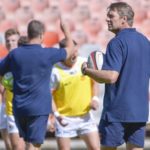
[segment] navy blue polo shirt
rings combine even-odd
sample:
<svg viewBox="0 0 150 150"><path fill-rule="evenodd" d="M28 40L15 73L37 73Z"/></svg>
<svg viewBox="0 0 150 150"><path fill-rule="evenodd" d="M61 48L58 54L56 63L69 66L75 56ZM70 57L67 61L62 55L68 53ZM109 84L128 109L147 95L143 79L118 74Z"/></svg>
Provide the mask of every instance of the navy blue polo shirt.
<svg viewBox="0 0 150 150"><path fill-rule="evenodd" d="M150 64L150 46L149 42L145 36L138 32L137 32L135 28L127 28L122 30L109 42L107 47L106 56L103 66L103 70L114 70L120 73L117 82L113 84L105 84L104 106L102 115L102 119L107 120L110 122L146 122L148 119L148 90L149 86Z"/></svg>
<svg viewBox="0 0 150 150"><path fill-rule="evenodd" d="M42 48L41 45L35 44L31 45L24 45L11 51L7 57L0 63L0 75L5 75L3 74L10 71L13 73L14 79L14 86L13 90L14 94L13 101L13 109L14 115L19 116L24 116L45 115L51 113L51 103L50 76L53 65L54 64L60 61L64 61L66 57L66 53L65 49L47 48Z"/></svg>

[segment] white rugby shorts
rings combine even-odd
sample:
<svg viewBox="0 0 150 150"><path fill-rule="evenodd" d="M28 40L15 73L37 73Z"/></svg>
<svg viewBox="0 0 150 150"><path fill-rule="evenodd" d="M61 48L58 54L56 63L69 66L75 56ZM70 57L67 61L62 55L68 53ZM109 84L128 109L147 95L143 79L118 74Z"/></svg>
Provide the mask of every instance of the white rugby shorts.
<svg viewBox="0 0 150 150"><path fill-rule="evenodd" d="M7 116L5 110L5 102L3 102L1 103L0 114L0 129L7 129Z"/></svg>
<svg viewBox="0 0 150 150"><path fill-rule="evenodd" d="M16 124L15 119L13 115L7 115L7 129L9 134L12 133L18 133L18 131L19 133L18 128Z"/></svg>
<svg viewBox="0 0 150 150"><path fill-rule="evenodd" d="M18 133L18 129L16 125L15 120L13 115L7 115L6 112L6 108L5 103L4 101L1 105L0 112L0 129L2 130L3 129L7 129L8 131L8 133Z"/></svg>
<svg viewBox="0 0 150 150"><path fill-rule="evenodd" d="M63 116L63 121L66 123L68 123L68 125L64 127L61 125L60 124L58 120L56 120L56 125L55 136L58 137L67 137L72 138L70 137L75 137L82 134L87 134L93 132L98 131L98 129L96 123L93 118L91 113L89 113L83 116L73 117L69 117Z"/></svg>

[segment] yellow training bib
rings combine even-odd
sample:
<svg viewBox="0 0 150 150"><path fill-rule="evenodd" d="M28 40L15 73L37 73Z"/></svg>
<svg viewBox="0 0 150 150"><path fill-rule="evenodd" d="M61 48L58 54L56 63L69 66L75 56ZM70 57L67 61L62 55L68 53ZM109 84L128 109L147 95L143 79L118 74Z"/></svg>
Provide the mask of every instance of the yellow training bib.
<svg viewBox="0 0 150 150"><path fill-rule="evenodd" d="M9 115L13 115L13 111L12 108L13 110L12 105L13 94L10 90L6 89L6 114Z"/></svg>
<svg viewBox="0 0 150 150"><path fill-rule="evenodd" d="M54 100L56 104L57 108L61 115L70 116L80 116L86 114L90 109L90 104L92 96L92 84L91 80L88 76L84 76L81 72L81 65L83 61L82 60L78 58L79 63L78 68L78 72L74 74L70 74L66 72L62 69L56 65L57 68L60 76L60 85L59 89L54 92L53 95Z"/></svg>

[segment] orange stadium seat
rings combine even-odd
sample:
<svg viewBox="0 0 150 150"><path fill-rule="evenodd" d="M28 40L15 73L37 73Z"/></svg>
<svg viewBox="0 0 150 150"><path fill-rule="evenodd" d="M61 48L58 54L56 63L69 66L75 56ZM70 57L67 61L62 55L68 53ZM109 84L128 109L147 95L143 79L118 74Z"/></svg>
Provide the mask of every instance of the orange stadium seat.
<svg viewBox="0 0 150 150"><path fill-rule="evenodd" d="M60 1L58 0L48 0L49 2L49 6L52 7L58 7L59 9Z"/></svg>
<svg viewBox="0 0 150 150"><path fill-rule="evenodd" d="M61 0L60 3L60 8L61 12L65 13L70 12L72 12L75 7L77 6L77 1L75 0Z"/></svg>
<svg viewBox="0 0 150 150"><path fill-rule="evenodd" d="M0 45L0 58L2 58L8 55L8 51L6 47L4 45Z"/></svg>
<svg viewBox="0 0 150 150"><path fill-rule="evenodd" d="M47 8L49 7L49 3L48 0L33 0L31 1L31 5L32 9L36 12L34 13L39 13L43 11Z"/></svg>
<svg viewBox="0 0 150 150"><path fill-rule="evenodd" d="M30 7L31 5L31 0L20 0L20 7Z"/></svg>
<svg viewBox="0 0 150 150"><path fill-rule="evenodd" d="M104 8L106 10L108 5L110 4L108 0L107 1L105 0L93 0L89 2L89 4L91 12L101 12Z"/></svg>
<svg viewBox="0 0 150 150"><path fill-rule="evenodd" d="M31 8L26 6L27 7L22 7L18 9L17 10L15 14L15 15L17 19L16 20L18 25L25 24L26 26L28 22L34 18L34 14Z"/></svg>
<svg viewBox="0 0 150 150"><path fill-rule="evenodd" d="M77 30L73 32L72 33L72 38L77 42L79 46L81 46L86 43L88 43L88 38L87 33L86 33L81 30Z"/></svg>
<svg viewBox="0 0 150 150"><path fill-rule="evenodd" d="M147 37L150 41L150 20L146 19L148 20L145 20L140 24L141 30L142 33L147 36ZM144 27L144 28L143 29L143 27Z"/></svg>
<svg viewBox="0 0 150 150"><path fill-rule="evenodd" d="M79 6L80 4L81 3L88 3L89 4L91 0L77 0Z"/></svg>
<svg viewBox="0 0 150 150"><path fill-rule="evenodd" d="M83 29L83 25L86 20L90 19L90 14L91 16L89 8L87 8L89 7L85 5L82 5L78 6L78 7L74 9L73 14L73 20L75 25L75 29L78 30Z"/></svg>
<svg viewBox="0 0 150 150"><path fill-rule="evenodd" d="M100 31L102 28L101 21L98 14L93 14L93 16L89 19L86 21L85 20L84 26L84 30L90 34L90 36L96 36L99 31L100 33Z"/></svg>
<svg viewBox="0 0 150 150"><path fill-rule="evenodd" d="M3 9L8 13L15 12L17 8L18 9L20 6L20 0L2 0Z"/></svg>
<svg viewBox="0 0 150 150"><path fill-rule="evenodd" d="M147 17L150 21L150 10L147 10Z"/></svg>
<svg viewBox="0 0 150 150"><path fill-rule="evenodd" d="M86 20L90 18L90 11L88 6L84 6L82 5L80 6L75 9L74 8L73 15L73 16L75 20L75 22L79 23L80 21L82 23Z"/></svg>
<svg viewBox="0 0 150 150"><path fill-rule="evenodd" d="M16 28L17 30L17 22L16 24L15 20L6 19L4 20L0 23L0 32L3 33L8 29L11 28Z"/></svg>
<svg viewBox="0 0 150 150"><path fill-rule="evenodd" d="M59 40L59 36L57 32L47 32L49 31L45 32L43 45L46 47L52 47L56 44L58 44Z"/></svg>
<svg viewBox="0 0 150 150"><path fill-rule="evenodd" d="M56 7L52 7L45 9L43 13L43 22L45 23L46 29L46 30L51 31L56 31L57 29L57 21L58 21L60 16L60 12L58 8Z"/></svg>
<svg viewBox="0 0 150 150"><path fill-rule="evenodd" d="M113 39L111 38L115 36L114 35L112 32L108 32L107 27L108 26L104 26L102 30L98 33L96 41L96 43L102 46L104 50L105 53L106 49L106 45L108 44L109 40Z"/></svg>
<svg viewBox="0 0 150 150"><path fill-rule="evenodd" d="M25 7L22 7L18 9L17 10L15 14L15 15L17 19L16 22L17 20L18 29L21 35L26 35L27 26L28 22L34 18L34 16L33 12L31 8L27 6L23 6Z"/></svg>
<svg viewBox="0 0 150 150"><path fill-rule="evenodd" d="M81 6L89 6L90 0L78 0L78 7Z"/></svg>
<svg viewBox="0 0 150 150"><path fill-rule="evenodd" d="M135 23L139 23L140 24L145 20L147 19L147 11L142 8L137 8L133 11L135 11L135 15L134 19Z"/></svg>
<svg viewBox="0 0 150 150"><path fill-rule="evenodd" d="M1 8L0 11L0 21L2 21L6 19L6 17L5 13Z"/></svg>
<svg viewBox="0 0 150 150"><path fill-rule="evenodd" d="M3 34L7 28L15 26L18 27L19 31L24 35L26 34L26 27L28 22L32 19L37 19L41 21L45 24L47 32L48 31L53 31L58 33L59 34L59 38L60 40L63 36L58 23L60 14L63 16L68 23L70 27L70 31L72 32L80 30L80 32L87 32L85 33L89 36L89 42L95 40L92 36L90 36L92 34L96 36L96 34L103 30L103 25L107 23L105 22L106 16L106 11L108 6L111 2L115 2L112 0L81 0L0 0L0 22L1 20L0 30ZM145 34L149 37L149 28L145 22L149 19L150 19L150 13L149 9L150 7L149 0L145 0L143 1L137 0L135 4L135 0L126 0L126 2L132 5L134 9L135 13L135 24L139 30ZM14 25L14 23L10 23L8 20L14 19L14 13L16 18L17 25ZM97 13L99 17L100 23L94 19L93 18L93 14L95 14ZM102 43L106 43L107 42L103 42L101 39ZM115 1L119 1L121 0L117 0ZM97 25L95 24L99 24L99 26Z"/></svg>

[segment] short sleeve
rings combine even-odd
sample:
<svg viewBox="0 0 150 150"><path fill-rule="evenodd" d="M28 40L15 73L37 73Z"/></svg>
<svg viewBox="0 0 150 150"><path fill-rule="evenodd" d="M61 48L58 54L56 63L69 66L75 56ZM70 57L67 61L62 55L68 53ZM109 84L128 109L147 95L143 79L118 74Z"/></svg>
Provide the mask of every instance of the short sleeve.
<svg viewBox="0 0 150 150"><path fill-rule="evenodd" d="M2 77L5 73L10 71L10 60L11 62L10 58L11 56L9 53L9 55L0 61L0 75L2 75Z"/></svg>
<svg viewBox="0 0 150 150"><path fill-rule="evenodd" d="M116 39L111 40L108 45L107 48L104 62L103 67L102 69L105 70L114 70L118 72L120 72L122 65L123 56L123 52L122 51L123 47L121 43L121 41L119 41L119 40L115 38Z"/></svg>
<svg viewBox="0 0 150 150"><path fill-rule="evenodd" d="M59 88L60 82L60 78L58 70L56 67L53 67L50 79L51 82L49 83L51 83L50 88L51 86L51 91L57 90Z"/></svg>
<svg viewBox="0 0 150 150"><path fill-rule="evenodd" d="M66 59L67 55L67 53L65 49L63 48L49 48L48 52L50 53L47 55L51 56L49 57L52 63L54 64L58 62L63 61Z"/></svg>

